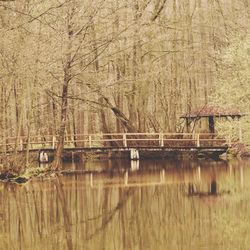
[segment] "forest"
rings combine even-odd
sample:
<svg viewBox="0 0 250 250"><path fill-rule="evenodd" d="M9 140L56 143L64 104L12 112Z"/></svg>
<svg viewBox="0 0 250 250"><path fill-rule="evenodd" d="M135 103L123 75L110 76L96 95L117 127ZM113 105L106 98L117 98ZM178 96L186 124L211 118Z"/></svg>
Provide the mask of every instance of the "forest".
<svg viewBox="0 0 250 250"><path fill-rule="evenodd" d="M250 37L249 33L250 7L250 0L74 0L28 0L10 1L0 1L0 27L1 31L0 44L0 106L0 138L3 143L10 137L18 138L23 135L57 135L62 151L64 134L81 134L119 132L181 132L184 125L180 117L194 108L212 104L238 108L245 114L249 114L250 104ZM248 117L244 116L243 121L244 142L250 142L250 128ZM228 123L217 126L225 132L234 129L234 125Z"/></svg>
<svg viewBox="0 0 250 250"><path fill-rule="evenodd" d="M140 249L155 250L168 249L175 250L212 249L221 250L250 249L250 81L250 0L0 0L0 249L11 250L21 249L116 250Z"/></svg>

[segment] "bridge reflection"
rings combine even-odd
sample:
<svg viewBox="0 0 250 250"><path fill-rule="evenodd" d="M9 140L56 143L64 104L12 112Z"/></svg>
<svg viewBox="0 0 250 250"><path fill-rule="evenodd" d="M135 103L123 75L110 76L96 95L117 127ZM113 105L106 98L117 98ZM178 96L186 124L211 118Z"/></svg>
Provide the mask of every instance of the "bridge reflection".
<svg viewBox="0 0 250 250"><path fill-rule="evenodd" d="M45 181L41 179L34 180L23 186L0 182L0 232L1 238L0 249L12 250L19 249L43 249L132 249L136 246L140 249L154 249L155 241L161 244L163 249L199 249L201 242L206 242L214 250L221 239L221 249L236 249L238 244L244 249L248 249L249 241L242 241L242 233L246 233L249 228L249 197L250 183L243 180L250 178L250 170L244 162L234 162L229 164L225 162L191 162L141 161L138 171L133 171L128 161L114 161L109 171L100 171L108 168L97 161L91 163L87 162L83 165L65 165L66 170L70 168L80 172L78 173L60 175ZM187 196L188 190L192 191L191 184L200 185L200 190L218 194L225 190L231 190L230 195L226 195L221 199L216 195L211 195L209 199L200 199L193 196ZM232 239L227 237L234 237L234 244L232 247Z"/></svg>

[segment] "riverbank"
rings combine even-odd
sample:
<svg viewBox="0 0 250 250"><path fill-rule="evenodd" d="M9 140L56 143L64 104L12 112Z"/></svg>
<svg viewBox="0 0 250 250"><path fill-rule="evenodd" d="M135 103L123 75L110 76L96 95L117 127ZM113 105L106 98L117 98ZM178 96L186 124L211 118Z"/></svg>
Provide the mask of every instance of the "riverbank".
<svg viewBox="0 0 250 250"><path fill-rule="evenodd" d="M64 169L57 171L52 170L51 166L53 158L50 154L49 156L50 162L46 164L38 164L38 156L36 152L31 152L29 155L29 163L27 166L27 160L24 153L13 154L9 155L2 155L0 158L0 181L18 183L20 184L25 183L31 179L37 177L52 177L57 174L90 173L89 169L83 171L83 169L80 170ZM177 154L174 152L168 153L170 152L142 152L140 155L140 162L146 160L153 161L178 162L194 161L199 160L199 164L206 161L218 161L219 157L213 158L213 155L205 154L193 154L187 153ZM97 161L110 162L115 162L118 160L126 160L129 165L131 161L135 164L131 167L138 170L138 163L130 160L130 156L128 152L121 152L109 154L99 153L94 154L90 152L72 155L66 154L63 160L64 163L85 164L85 162ZM238 157L245 158L249 158L250 152L248 148L243 144L236 144L224 155L223 160L226 161L234 159ZM107 166L107 171L111 167ZM98 170L97 173L103 172Z"/></svg>

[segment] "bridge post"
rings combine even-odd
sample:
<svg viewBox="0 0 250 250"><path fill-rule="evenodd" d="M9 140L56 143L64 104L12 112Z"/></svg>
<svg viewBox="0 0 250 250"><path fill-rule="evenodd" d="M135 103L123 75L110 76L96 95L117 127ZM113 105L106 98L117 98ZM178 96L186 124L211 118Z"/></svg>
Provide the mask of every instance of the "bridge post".
<svg viewBox="0 0 250 250"><path fill-rule="evenodd" d="M163 133L160 133L159 136L159 143L160 147L164 147Z"/></svg>
<svg viewBox="0 0 250 250"><path fill-rule="evenodd" d="M23 144L23 140L21 138L19 144L20 142L20 150L22 151L24 149Z"/></svg>
<svg viewBox="0 0 250 250"><path fill-rule="evenodd" d="M52 148L55 149L56 145L56 137L54 135L52 138Z"/></svg>
<svg viewBox="0 0 250 250"><path fill-rule="evenodd" d="M196 143L197 147L200 147L200 135L198 133L196 136Z"/></svg>
<svg viewBox="0 0 250 250"><path fill-rule="evenodd" d="M92 148L92 138L90 134L89 137L89 147Z"/></svg>
<svg viewBox="0 0 250 250"><path fill-rule="evenodd" d="M126 147L127 147L127 141L126 134L123 134L123 146Z"/></svg>

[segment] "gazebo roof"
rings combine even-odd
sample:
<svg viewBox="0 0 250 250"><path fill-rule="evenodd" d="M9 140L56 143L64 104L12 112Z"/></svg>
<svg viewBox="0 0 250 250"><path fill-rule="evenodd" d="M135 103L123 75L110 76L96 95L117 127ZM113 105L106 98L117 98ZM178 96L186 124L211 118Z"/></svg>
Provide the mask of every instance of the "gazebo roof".
<svg viewBox="0 0 250 250"><path fill-rule="evenodd" d="M183 115L179 118L186 118L184 119L190 118L194 118L211 117L240 117L244 115L238 109L234 108L230 108L215 106L211 106L208 105L192 110L190 112Z"/></svg>

